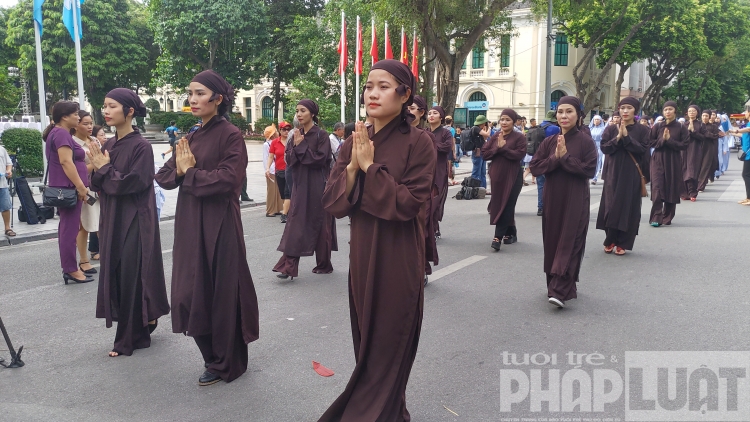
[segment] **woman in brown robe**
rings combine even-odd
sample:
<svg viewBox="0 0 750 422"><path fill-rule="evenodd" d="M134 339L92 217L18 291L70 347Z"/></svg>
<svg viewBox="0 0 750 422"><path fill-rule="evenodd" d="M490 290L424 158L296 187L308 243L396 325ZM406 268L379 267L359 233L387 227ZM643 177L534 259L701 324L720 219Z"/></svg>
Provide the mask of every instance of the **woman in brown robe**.
<svg viewBox="0 0 750 422"><path fill-rule="evenodd" d="M276 276L283 279L298 277L299 257L316 255L316 266L311 272L321 274L329 274L333 272L331 261L331 251L337 249L334 217L324 210L321 201L331 165L332 155L329 135L317 126L319 109L314 101L304 98L296 105L296 115L301 127L295 130L291 146L287 146L289 160L286 167L294 174L294 181L291 192L291 204L284 231L277 250L284 253L272 270L281 273Z"/></svg>
<svg viewBox="0 0 750 422"><path fill-rule="evenodd" d="M117 329L113 348L109 356L130 355L137 349L150 347L150 335L156 327L156 319L169 313L169 304L167 299L154 187L154 157L150 143L144 139L132 123L134 116L145 116L147 111L137 94L129 89L117 88L107 94L104 101L103 114L108 124L116 128L116 136L101 149L91 148L88 154L94 171L91 177L92 190L99 192L100 210L99 240L100 244L100 272L96 311L97 318L105 318L107 328L112 327L112 321L117 321Z"/></svg>
<svg viewBox="0 0 750 422"><path fill-rule="evenodd" d="M700 108L696 105L689 105L687 113L688 119L685 124L689 133L688 144L687 148L681 152L682 161L683 179L685 183L685 195L680 199L689 200L695 202L698 194L698 177L703 149L703 145L706 140L705 134L706 128L704 123L708 122L708 118L710 114L703 113L703 117Z"/></svg>
<svg viewBox="0 0 750 422"><path fill-rule="evenodd" d="M689 135L688 128L676 120L677 104L673 101L667 101L663 107L663 113L665 120L656 124L651 130L650 137L650 147L655 148L651 159L651 193L652 207L650 215L650 226L657 227L664 225L670 225L675 215L676 205L680 203L680 198L685 196L685 185L683 178L681 151L687 150Z"/></svg>
<svg viewBox="0 0 750 422"><path fill-rule="evenodd" d="M510 244L517 242L517 232L514 222L515 206L523 184L523 169L520 163L526 154L526 138L523 133L515 131L513 126L518 117L517 113L511 109L504 109L501 114L499 120L500 130L485 143L481 149L482 157L485 161L491 161L488 172L490 176L492 193L489 205L490 219L490 224L495 226L495 232L491 247L496 251L500 251L501 241Z"/></svg>
<svg viewBox="0 0 750 422"><path fill-rule="evenodd" d="M435 184L438 190L438 195L433 198L433 207L432 212L435 229L435 237L441 238L439 223L442 219L444 214L444 208L447 197L449 168L451 164L450 158L455 145L455 141L450 131L444 127L446 113L442 107L438 106L434 106L427 112L427 118L430 132L434 135L434 139L437 152L437 159L435 180Z"/></svg>
<svg viewBox="0 0 750 422"><path fill-rule="evenodd" d="M715 110L707 110L704 114L708 113L707 121L705 124L705 140L701 153L700 170L698 174L698 192L703 192L710 180L713 184L715 173L718 167L718 139L724 136L717 122L717 115Z"/></svg>
<svg viewBox="0 0 750 422"><path fill-rule="evenodd" d="M425 223L424 238L425 236L425 276L424 283L426 287L429 280L428 276L432 274L431 262L435 265L439 265L439 257L436 244L436 232L432 210L439 192L434 175L431 191L431 200L426 202L423 210L421 213ZM414 94L413 103L407 107L408 111L414 118L411 123L411 126L422 129L427 119L426 100L422 97ZM435 151L437 155L437 147L434 135L429 131L424 131L429 135L435 146Z"/></svg>
<svg viewBox="0 0 750 422"><path fill-rule="evenodd" d="M423 312L423 284L425 251L423 209L430 198L436 159L434 144L426 132L411 126L407 106L412 103L416 83L408 67L396 60L382 60L373 65L363 96L368 115L374 119L374 125L368 128L358 121L356 132L344 144L323 196L324 208L339 218L351 216L351 238L349 280L350 313L356 365L345 390L321 417L319 421L410 421L410 415L406 408L405 392L410 372L417 352Z"/></svg>
<svg viewBox="0 0 750 422"><path fill-rule="evenodd" d="M641 217L641 173L638 166L643 162L643 155L649 154L650 130L647 126L636 123L634 119L640 108L640 102L634 97L626 97L617 105L621 115L621 124L617 126L612 125L607 127L602 135L601 148L607 159L603 178L604 184L596 225L597 229L605 231L604 252L609 254L613 252L617 255L624 255L626 250L632 250L637 235Z"/></svg>
<svg viewBox="0 0 750 422"><path fill-rule="evenodd" d="M240 192L248 161L246 145L240 131L224 117L233 103L234 89L216 72L208 70L195 75L188 89L188 97L193 115L202 119L203 127L178 141L174 155L158 172L156 179L161 187L169 190L179 188L174 227L172 286L172 331L193 337L203 357L206 369L199 379L199 386L211 385L221 380L230 382L246 372L248 361L248 343L258 339L259 331L257 298L247 261L239 203Z"/></svg>
<svg viewBox="0 0 750 422"><path fill-rule="evenodd" d="M578 122L583 113L580 100L570 95L561 98L558 104L556 117L563 134L548 137L541 144L530 163L533 176L545 175L544 198L545 210L542 222L542 228L544 248L544 270L547 276L548 296L549 303L558 307L564 307L565 301L576 298L576 285L584 252L590 216L590 200L589 181L596 172L597 152L593 139L581 131Z"/></svg>

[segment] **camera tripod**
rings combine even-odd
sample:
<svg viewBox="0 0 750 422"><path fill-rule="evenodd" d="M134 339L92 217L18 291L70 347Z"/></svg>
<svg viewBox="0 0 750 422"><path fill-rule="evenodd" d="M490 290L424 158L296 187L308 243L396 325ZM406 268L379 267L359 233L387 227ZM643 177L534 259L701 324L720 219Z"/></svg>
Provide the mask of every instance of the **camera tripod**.
<svg viewBox="0 0 750 422"><path fill-rule="evenodd" d="M11 359L10 363L5 363L4 359L0 358L0 365L7 368L19 368L24 366L25 364L21 359L21 353L23 349L23 346L20 347L16 353L3 322L1 317L0 319L0 329L7 345L11 355Z"/></svg>

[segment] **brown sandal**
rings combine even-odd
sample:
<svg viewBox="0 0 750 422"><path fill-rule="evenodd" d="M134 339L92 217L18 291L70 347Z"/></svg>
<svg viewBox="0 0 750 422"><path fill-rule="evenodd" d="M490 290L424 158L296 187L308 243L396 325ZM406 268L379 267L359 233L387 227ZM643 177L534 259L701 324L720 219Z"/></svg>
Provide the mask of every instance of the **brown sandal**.
<svg viewBox="0 0 750 422"><path fill-rule="evenodd" d="M608 254L611 254L615 248L615 244L610 244L612 245L606 246L604 248L604 252Z"/></svg>
<svg viewBox="0 0 750 422"><path fill-rule="evenodd" d="M615 249L615 255L622 256L626 254L626 252L623 248L617 247Z"/></svg>
<svg viewBox="0 0 750 422"><path fill-rule="evenodd" d="M13 230L9 229L7 230L5 230L5 235L11 237L16 236L16 234Z"/></svg>

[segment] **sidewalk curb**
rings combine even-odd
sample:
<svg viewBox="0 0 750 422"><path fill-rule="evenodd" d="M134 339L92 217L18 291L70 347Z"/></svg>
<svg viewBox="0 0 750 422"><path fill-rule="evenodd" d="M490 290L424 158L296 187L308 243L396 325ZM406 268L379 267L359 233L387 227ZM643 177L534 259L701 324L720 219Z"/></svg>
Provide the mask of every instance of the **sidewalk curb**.
<svg viewBox="0 0 750 422"><path fill-rule="evenodd" d="M5 237L4 239L0 239L0 248L34 242L45 240L53 239L57 238L58 231L56 230L49 230L26 234L24 235L18 235L14 237ZM256 202L250 202L240 203L240 209L252 208L266 205L266 201ZM171 214L170 216L166 216L160 219L160 222L174 220L175 216Z"/></svg>

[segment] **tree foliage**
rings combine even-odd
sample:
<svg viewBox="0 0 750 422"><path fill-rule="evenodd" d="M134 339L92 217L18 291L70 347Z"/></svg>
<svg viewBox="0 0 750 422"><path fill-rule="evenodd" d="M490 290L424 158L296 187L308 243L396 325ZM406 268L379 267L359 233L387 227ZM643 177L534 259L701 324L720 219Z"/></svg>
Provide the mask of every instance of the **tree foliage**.
<svg viewBox="0 0 750 422"><path fill-rule="evenodd" d="M236 88L249 88L253 82L257 82L267 71L256 66L268 40L268 24L266 7L262 0L227 0L217 1L195 0L151 0L149 4L150 24L161 50L157 65L158 83L169 84L179 89L186 87L194 75L204 70L213 69L223 76Z"/></svg>
<svg viewBox="0 0 750 422"><path fill-rule="evenodd" d="M81 43L82 66L84 75L84 90L87 98L96 112L100 109L107 91L117 87L139 88L147 86L151 80L150 73L154 66L153 39L145 24L145 11L143 5L131 0L113 0L105 2L97 1L85 2L81 9L83 36ZM43 7L44 31L42 41L43 66L49 106L55 101L77 90L77 79L74 43L61 20L64 0L48 0ZM9 10L5 46L18 51L17 66L28 76L36 74L36 62L32 10L33 0L21 0L18 5ZM36 78L29 77L30 84L36 92ZM32 94L34 100L38 97Z"/></svg>

